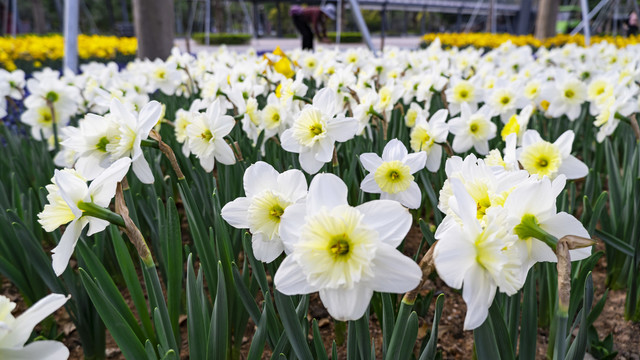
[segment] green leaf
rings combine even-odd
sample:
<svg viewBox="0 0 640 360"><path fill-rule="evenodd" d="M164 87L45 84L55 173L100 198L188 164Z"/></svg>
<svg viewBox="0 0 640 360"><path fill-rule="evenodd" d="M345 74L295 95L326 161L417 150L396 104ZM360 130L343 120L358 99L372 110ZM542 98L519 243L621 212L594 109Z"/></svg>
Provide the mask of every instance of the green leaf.
<svg viewBox="0 0 640 360"><path fill-rule="evenodd" d="M166 212L168 228L167 245L167 254L166 258L168 271L166 275L167 279L167 303L171 325L175 334L179 335L179 320L182 297L183 266L182 249L182 241L179 217L175 203L173 199L169 198L166 205L167 210Z"/></svg>
<svg viewBox="0 0 640 360"><path fill-rule="evenodd" d="M588 229L589 234L594 234L596 226L605 207L607 199L607 192L603 191L598 197L595 202L593 206L593 211L589 222Z"/></svg>
<svg viewBox="0 0 640 360"><path fill-rule="evenodd" d="M290 297L286 296L275 289L274 293L276 305L281 317L285 331L290 342L297 357L301 359L312 359L312 355L306 340L306 334L303 333Z"/></svg>
<svg viewBox="0 0 640 360"><path fill-rule="evenodd" d="M208 350L208 359L225 359L227 356L227 351L229 340L228 336L229 332L228 315L228 309L226 289L224 274L222 268L222 264L219 260L218 265L218 279L216 297L214 303L213 313L210 324L209 333L209 343L211 347Z"/></svg>
<svg viewBox="0 0 640 360"><path fill-rule="evenodd" d="M614 248L628 256L632 257L634 253L634 248L630 245L611 234L599 229L595 229L595 233L599 238L603 240L604 243Z"/></svg>
<svg viewBox="0 0 640 360"><path fill-rule="evenodd" d="M393 330L387 353L385 355L385 359L388 360L396 359L399 353L403 338L405 333L407 321L411 312L413 305L402 301L400 307L399 311Z"/></svg>
<svg viewBox="0 0 640 360"><path fill-rule="evenodd" d="M360 356L359 358L363 360L369 360L371 357L370 349L371 345L371 341L369 329L369 311L367 310L363 316L359 319L355 321L350 322L349 327L356 325L355 326L357 343Z"/></svg>
<svg viewBox="0 0 640 360"><path fill-rule="evenodd" d="M322 336L320 332L317 319L313 318L312 322L313 338L313 342L315 355L315 359L322 360L328 360L328 356L324 347Z"/></svg>
<svg viewBox="0 0 640 360"><path fill-rule="evenodd" d="M143 359L147 357L145 349L132 329L126 321L107 299L107 295L98 288L96 284L83 269L79 269L81 280L99 314L126 359Z"/></svg>
<svg viewBox="0 0 640 360"><path fill-rule="evenodd" d="M382 303L382 311L383 315L382 322L383 348L383 354L386 354L392 335L394 327L395 320L395 316L392 305L391 300L391 295L388 293L381 293Z"/></svg>
<svg viewBox="0 0 640 360"><path fill-rule="evenodd" d="M435 360L437 354L436 349L438 337L438 327L442 312L445 298L445 294L440 294L436 299L435 309L434 314L434 318L431 333L427 344L421 355L419 360Z"/></svg>
<svg viewBox="0 0 640 360"><path fill-rule="evenodd" d="M498 348L502 360L514 360L515 358L512 345L510 339L509 333L503 316L497 303L495 301L492 305L489 310L489 316L491 320L490 324L491 323Z"/></svg>
<svg viewBox="0 0 640 360"><path fill-rule="evenodd" d="M262 321L262 316L260 315L260 311L254 297L249 291L244 282L240 274L236 264L234 262L233 267L233 274L237 288L238 295L244 306L247 311L252 319L256 324Z"/></svg>
<svg viewBox="0 0 640 360"><path fill-rule="evenodd" d="M262 356L267 335L268 332L267 327L267 319L266 306L263 310L258 322L256 331L253 337L247 358L249 360L260 360Z"/></svg>
<svg viewBox="0 0 640 360"><path fill-rule="evenodd" d="M474 344L478 360L500 360L501 357L496 340L496 335L491 324L491 318L488 316L484 323L473 331L474 339Z"/></svg>
<svg viewBox="0 0 640 360"><path fill-rule="evenodd" d="M414 310L410 315L406 324L405 334L404 334L398 355L397 359L408 359L412 357L413 349L416 343L418 332L418 319L417 314Z"/></svg>
<svg viewBox="0 0 640 360"><path fill-rule="evenodd" d="M81 239L76 245L77 251L84 261L91 274L96 280L96 284L105 295L106 299L117 312L122 319L124 319L129 327L136 335L136 336L141 343L147 338L120 292L107 271L104 267L101 262Z"/></svg>
<svg viewBox="0 0 640 360"><path fill-rule="evenodd" d="M127 287L133 301L139 317L142 323L144 332L146 336L153 344L157 344L157 340L155 336L155 332L152 325L145 297L136 271L127 248L116 226L110 226L110 234L116 257L118 263Z"/></svg>
<svg viewBox="0 0 640 360"><path fill-rule="evenodd" d="M537 317L536 285L535 266L530 269L524 285L521 328L520 337L520 343L519 360L534 360L536 357L536 347L537 331L538 315Z"/></svg>
<svg viewBox="0 0 640 360"><path fill-rule="evenodd" d="M194 271L192 261L192 254L189 254L187 261L187 281L186 286L187 308L187 324L189 344L189 349L190 357L194 359L206 359L207 335L207 329L205 324L208 320L208 311L204 310L205 306L202 295L204 291L202 281L197 281ZM201 280L202 270L200 270L198 278Z"/></svg>
<svg viewBox="0 0 640 360"><path fill-rule="evenodd" d="M584 282L584 290L583 307L581 317L580 325L577 336L570 348L566 358L572 360L579 360L584 359L587 348L587 341L588 331L591 324L588 323L588 317L591 309L593 298L593 283L591 275L591 272L589 272Z"/></svg>

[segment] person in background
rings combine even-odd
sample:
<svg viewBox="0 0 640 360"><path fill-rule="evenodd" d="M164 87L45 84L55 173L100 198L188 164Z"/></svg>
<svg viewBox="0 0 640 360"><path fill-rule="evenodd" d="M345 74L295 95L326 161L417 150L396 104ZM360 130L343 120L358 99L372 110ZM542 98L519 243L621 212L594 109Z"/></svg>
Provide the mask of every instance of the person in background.
<svg viewBox="0 0 640 360"><path fill-rule="evenodd" d="M326 23L327 17L335 21L336 7L332 4L327 4L321 7L310 6L308 7L302 7L298 5L291 6L290 11L294 25L301 34L302 36L302 48L308 50L313 50L313 39L314 33L323 42L327 43L330 41L326 33Z"/></svg>
<svg viewBox="0 0 640 360"><path fill-rule="evenodd" d="M638 31L638 16L636 12L632 11L630 14L627 22L628 26L628 35L637 35Z"/></svg>

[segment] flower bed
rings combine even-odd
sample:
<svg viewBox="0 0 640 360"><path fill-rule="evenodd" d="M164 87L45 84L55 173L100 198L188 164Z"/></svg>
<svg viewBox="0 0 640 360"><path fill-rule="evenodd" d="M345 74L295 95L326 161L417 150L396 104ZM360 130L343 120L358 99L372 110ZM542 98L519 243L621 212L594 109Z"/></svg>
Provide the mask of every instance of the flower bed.
<svg viewBox="0 0 640 360"><path fill-rule="evenodd" d="M378 57L364 49L275 52L262 55L221 51L194 56L176 51L165 61L134 60L121 70L114 64L86 63L78 75L45 69L26 81L24 71L0 71L0 138L5 155L0 164L0 232L0 274L10 280L30 305L54 291L56 308L64 304L77 329L86 357L103 355L105 326L126 358L213 358L260 358L267 353L309 359L345 354L349 358L437 359L440 351L438 329L447 301L440 292L461 293L467 309L457 326L473 333L478 359L535 358L539 333L549 334L547 353L572 358L616 356L615 340L593 327L607 301L607 292L596 298L594 287L627 288L624 317L640 321L637 267L640 155L638 45L620 47L604 42L586 48L572 43L550 49L504 43L495 49L444 47L437 41L419 51L391 49ZM38 341L4 341L0 332L0 355L46 346ZM13 323L11 301L0 299L0 321L29 334L34 327ZM606 257L606 280L591 275L599 260ZM46 339L59 338L56 326L38 331ZM319 319L331 322L334 333L321 332Z"/></svg>

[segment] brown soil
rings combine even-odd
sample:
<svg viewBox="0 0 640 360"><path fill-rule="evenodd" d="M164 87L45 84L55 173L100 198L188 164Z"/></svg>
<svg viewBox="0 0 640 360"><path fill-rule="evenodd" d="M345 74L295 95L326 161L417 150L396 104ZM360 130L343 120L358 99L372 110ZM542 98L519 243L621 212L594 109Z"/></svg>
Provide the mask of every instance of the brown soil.
<svg viewBox="0 0 640 360"><path fill-rule="evenodd" d="M463 331L462 327L466 310L466 306L459 292L449 288L437 277L435 281L428 281L423 292L436 289L445 293L445 304L439 327L438 349L442 351L443 359L471 359L473 350L473 332ZM624 289L620 290L610 290L606 304L600 316L594 324L601 339L612 332L619 359L640 359L640 324L624 320L624 306L626 294ZM332 342L335 336L335 324L318 298L317 293L310 297L309 320L317 318L326 351L330 353ZM76 329L65 311L61 308L54 315L64 335L63 343L71 350L70 360L83 359L82 349ZM606 258L602 257L593 272L595 291L594 304L601 298L605 290L606 268ZM2 278L2 294L7 296L18 304L14 314L18 314L27 309L18 291L7 279ZM370 321L370 328L377 352L377 358L382 358L382 341L381 324L373 314ZM410 255L416 253L422 235L416 225L410 232L407 238L404 252ZM107 330L106 349L107 359L125 359ZM434 310L433 301L426 317L420 319L419 339L423 339L430 329ZM246 357L256 325L250 320L243 338L242 359ZM538 358L544 359L548 342L548 331L540 329L538 335ZM182 339L182 359L188 359L186 316L180 318ZM339 359L346 358L346 343L338 347ZM269 347L265 346L264 360L272 356ZM123 291L126 301L133 307L129 294ZM605 248L600 242L597 249Z"/></svg>

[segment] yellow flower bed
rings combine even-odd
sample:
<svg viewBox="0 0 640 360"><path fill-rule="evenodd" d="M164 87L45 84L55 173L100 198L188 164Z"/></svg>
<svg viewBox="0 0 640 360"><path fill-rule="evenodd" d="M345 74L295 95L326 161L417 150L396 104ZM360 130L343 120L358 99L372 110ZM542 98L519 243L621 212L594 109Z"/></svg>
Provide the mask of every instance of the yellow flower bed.
<svg viewBox="0 0 640 360"><path fill-rule="evenodd" d="M541 41L530 35L493 34L487 33L435 33L423 35L423 41L427 43L432 43L438 37L443 45L448 46L463 47L468 46L493 48L498 47L505 42L510 41L515 45L521 46L528 45L535 47L544 47L561 46L568 43L573 43L584 46L584 37L579 34L574 36L566 35L559 35ZM590 39L592 43L598 43L604 41L612 43L619 47L640 43L640 37L636 36L625 37L617 36L594 36Z"/></svg>
<svg viewBox="0 0 640 360"><path fill-rule="evenodd" d="M60 35L41 36L37 35L24 35L16 38L6 37L0 37L0 66L10 70L16 69L15 60L33 61L36 65L47 60L58 60L63 58L64 54L64 38ZM137 38L91 35L79 35L78 42L79 57L83 59L92 58L111 59L115 59L117 54L126 55L135 55L137 48Z"/></svg>

